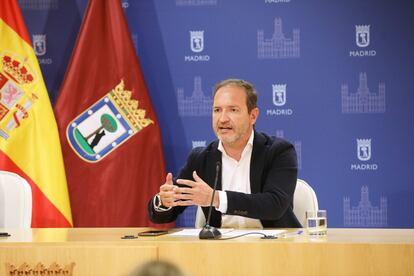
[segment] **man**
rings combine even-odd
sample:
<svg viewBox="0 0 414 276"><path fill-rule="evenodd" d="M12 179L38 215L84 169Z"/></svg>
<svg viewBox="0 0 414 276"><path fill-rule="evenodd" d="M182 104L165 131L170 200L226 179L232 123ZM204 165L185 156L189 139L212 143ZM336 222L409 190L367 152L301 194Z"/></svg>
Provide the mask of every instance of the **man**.
<svg viewBox="0 0 414 276"><path fill-rule="evenodd" d="M210 144L205 148L196 148L192 150L185 165L181 170L174 184L172 173L167 174L165 183L161 185L159 193L148 203L148 211L151 220L156 223L165 223L174 221L177 217L188 205L201 205L206 218L211 199L216 172L216 164L220 161L221 167L213 203L214 207L211 216L210 225L216 227L245 228L292 228L301 227L292 210L293 195L295 190L297 175L297 162L295 149L290 142L255 131L254 126L259 114L256 91L252 85L244 80L228 79L217 84L214 90L212 126L218 139Z"/></svg>

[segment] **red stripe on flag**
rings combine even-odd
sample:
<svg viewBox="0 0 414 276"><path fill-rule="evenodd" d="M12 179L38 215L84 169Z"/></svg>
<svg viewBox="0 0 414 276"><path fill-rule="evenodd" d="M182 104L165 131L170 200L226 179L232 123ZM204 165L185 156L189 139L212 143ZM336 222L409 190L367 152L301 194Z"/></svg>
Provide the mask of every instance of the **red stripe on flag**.
<svg viewBox="0 0 414 276"><path fill-rule="evenodd" d="M6 0L2 0L3 3L1 4L0 13L0 18L8 25L24 40L31 46L31 42L24 23L23 19L17 0L16 1Z"/></svg>
<svg viewBox="0 0 414 276"><path fill-rule="evenodd" d="M33 204L32 211L32 228L38 228L43 226L41 225L47 225L52 228L55 227L72 227L65 217L49 200L43 193L32 179L21 170L4 152L0 150L0 169L3 170L13 172L19 175L27 180L31 187L32 191L32 200Z"/></svg>

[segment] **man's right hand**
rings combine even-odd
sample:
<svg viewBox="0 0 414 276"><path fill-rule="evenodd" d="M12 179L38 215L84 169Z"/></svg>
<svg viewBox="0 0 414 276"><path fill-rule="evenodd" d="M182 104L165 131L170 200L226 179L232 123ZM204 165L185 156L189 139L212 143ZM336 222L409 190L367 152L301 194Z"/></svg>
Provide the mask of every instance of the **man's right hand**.
<svg viewBox="0 0 414 276"><path fill-rule="evenodd" d="M174 195L175 194L174 189L175 188L176 188L173 183L173 177L172 173L168 173L166 177L166 182L162 185L160 187L160 197L162 205L166 207L171 207L176 206Z"/></svg>

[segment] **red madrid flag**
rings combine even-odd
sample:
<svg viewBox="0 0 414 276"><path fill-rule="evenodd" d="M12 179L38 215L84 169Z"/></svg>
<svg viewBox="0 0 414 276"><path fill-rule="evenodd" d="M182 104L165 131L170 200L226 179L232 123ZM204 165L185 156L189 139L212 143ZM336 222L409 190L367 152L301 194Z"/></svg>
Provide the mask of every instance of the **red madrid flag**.
<svg viewBox="0 0 414 276"><path fill-rule="evenodd" d="M157 191L165 179L165 165L158 121L151 103L120 2L119 0L90 0L86 12L68 68L54 109L58 123L67 177L74 224L75 227L119 227L152 226L148 219L146 205L148 201Z"/></svg>

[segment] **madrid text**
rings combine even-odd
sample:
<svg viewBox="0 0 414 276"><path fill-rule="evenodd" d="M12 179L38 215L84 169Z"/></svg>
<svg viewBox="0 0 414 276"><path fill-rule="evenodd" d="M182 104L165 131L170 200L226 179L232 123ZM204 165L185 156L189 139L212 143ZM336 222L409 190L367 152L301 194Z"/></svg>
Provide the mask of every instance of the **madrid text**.
<svg viewBox="0 0 414 276"><path fill-rule="evenodd" d="M266 115L269 116L289 116L293 115L293 110L291 109L267 109L266 111Z"/></svg>
<svg viewBox="0 0 414 276"><path fill-rule="evenodd" d="M38 58L39 65L40 64L52 64L53 62L54 61L50 58Z"/></svg>
<svg viewBox="0 0 414 276"><path fill-rule="evenodd" d="M374 50L356 50L354 51L350 51L349 54L350 57L359 57L372 56L376 56L376 51Z"/></svg>
<svg viewBox="0 0 414 276"><path fill-rule="evenodd" d="M206 62L210 60L210 56L208 55L194 55L190 56L185 56L184 59L185 62L195 62L204 61Z"/></svg>
<svg viewBox="0 0 414 276"><path fill-rule="evenodd" d="M362 163L358 164L351 164L350 170L364 171L368 170L373 171L378 170L378 164L365 164Z"/></svg>

